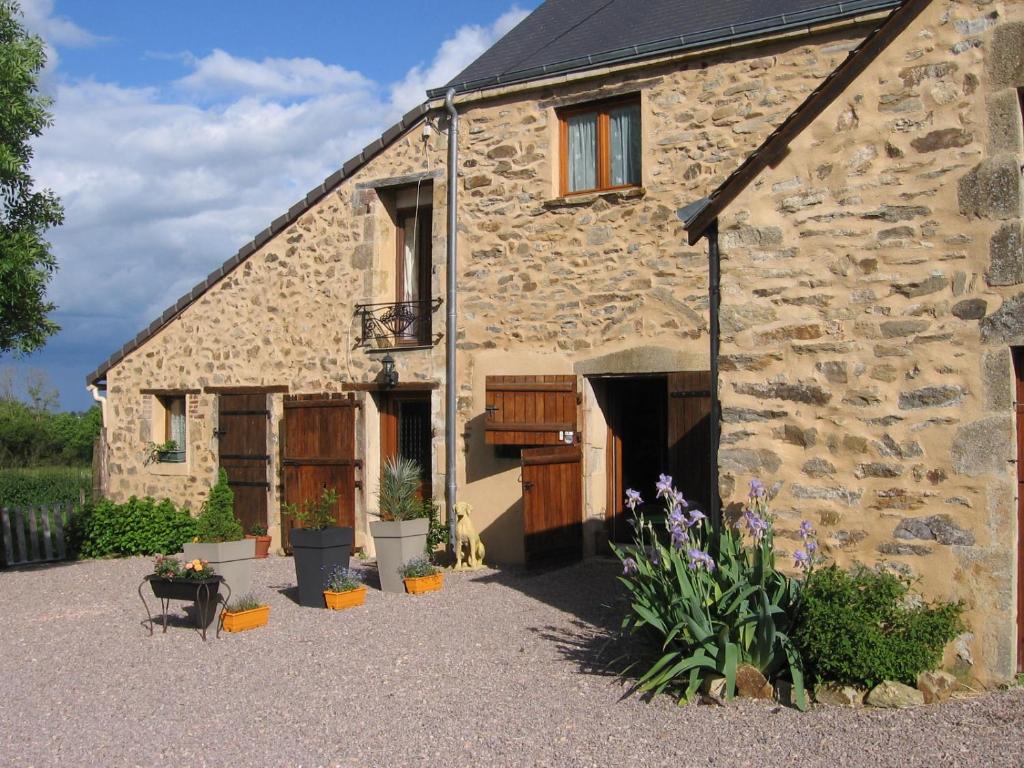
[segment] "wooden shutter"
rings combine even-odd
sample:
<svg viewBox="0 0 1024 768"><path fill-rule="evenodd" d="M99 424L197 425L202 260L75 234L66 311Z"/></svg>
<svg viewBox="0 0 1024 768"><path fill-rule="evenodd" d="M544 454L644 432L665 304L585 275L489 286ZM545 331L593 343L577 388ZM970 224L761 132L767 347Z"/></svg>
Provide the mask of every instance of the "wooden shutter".
<svg viewBox="0 0 1024 768"><path fill-rule="evenodd" d="M582 499L582 452L580 446L559 446L555 447L525 449L522 453L522 472L525 555L528 563L545 563L570 561L582 557L583 514Z"/></svg>
<svg viewBox="0 0 1024 768"><path fill-rule="evenodd" d="M574 441L577 433L577 400L576 377L572 375L523 375L519 376L486 376L485 440L488 445L565 445L565 432L572 432Z"/></svg>
<svg viewBox="0 0 1024 768"><path fill-rule="evenodd" d="M669 473L673 477L675 485L687 499L696 504L702 510L706 510L710 489L710 466L709 461L711 398L710 387L710 371L692 371L672 373L667 376L668 392L668 427Z"/></svg>
<svg viewBox="0 0 1024 768"><path fill-rule="evenodd" d="M284 502L301 506L306 501L318 498L325 488L333 488L339 494L335 513L339 526L354 526L355 489L358 485L354 472L362 463L355 458L355 411L358 406L352 395L325 394L321 395L287 395L284 404L283 457ZM282 513L282 538L286 549L290 548L290 532L298 523L289 516Z"/></svg>
<svg viewBox="0 0 1024 768"><path fill-rule="evenodd" d="M267 393L252 394L222 394L218 396L219 408L217 429L219 466L227 472L230 486L234 494L234 514L247 534L253 524L268 525L267 510L270 485L268 475L270 457L268 449L268 429L270 417Z"/></svg>

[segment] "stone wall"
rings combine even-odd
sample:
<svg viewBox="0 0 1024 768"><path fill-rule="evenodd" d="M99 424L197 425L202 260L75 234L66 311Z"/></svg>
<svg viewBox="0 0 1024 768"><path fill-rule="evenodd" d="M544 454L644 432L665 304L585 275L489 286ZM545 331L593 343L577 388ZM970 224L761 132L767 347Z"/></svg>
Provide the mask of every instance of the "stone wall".
<svg viewBox="0 0 1024 768"><path fill-rule="evenodd" d="M737 508L752 474L782 484L774 504L786 544L803 518L818 526L828 557L845 566L858 561L920 578L921 589L930 597L965 600L972 635L962 638L951 661L964 676L985 680L1010 678L1015 670L1016 471L1010 346L1024 344L1024 258L1021 251L1023 127L1016 88L1024 85L1024 8L1019 4L991 2L936 2L792 145L785 161L763 174L734 202L722 220L722 493Z"/></svg>

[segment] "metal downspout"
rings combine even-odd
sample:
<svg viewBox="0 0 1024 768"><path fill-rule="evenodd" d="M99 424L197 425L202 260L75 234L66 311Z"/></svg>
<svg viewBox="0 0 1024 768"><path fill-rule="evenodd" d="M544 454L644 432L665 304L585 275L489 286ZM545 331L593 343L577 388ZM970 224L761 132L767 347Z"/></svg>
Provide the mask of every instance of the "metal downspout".
<svg viewBox="0 0 1024 768"><path fill-rule="evenodd" d="M722 523L721 504L719 493L719 464L718 459L720 436L719 369L720 257L718 230L718 221L716 218L709 226L705 234L709 244L709 321L710 383L711 401L709 458L710 466L710 514L715 535L713 540L717 546Z"/></svg>
<svg viewBox="0 0 1024 768"><path fill-rule="evenodd" d="M446 270L447 280L446 359L445 388L446 396L445 429L446 513L448 523L450 552L456 549L456 516L453 510L457 500L456 461L457 384L456 377L457 311L457 238L458 114L454 104L455 88L450 88L445 95L445 106L450 117L448 135L447 208L447 261Z"/></svg>

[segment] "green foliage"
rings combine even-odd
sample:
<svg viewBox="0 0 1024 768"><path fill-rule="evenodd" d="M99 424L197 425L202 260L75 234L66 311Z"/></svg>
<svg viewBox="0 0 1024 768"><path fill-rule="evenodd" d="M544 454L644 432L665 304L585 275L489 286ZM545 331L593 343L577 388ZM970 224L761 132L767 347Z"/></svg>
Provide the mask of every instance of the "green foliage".
<svg viewBox="0 0 1024 768"><path fill-rule="evenodd" d="M250 526L249 535L261 537L267 535L267 526L257 523Z"/></svg>
<svg viewBox="0 0 1024 768"><path fill-rule="evenodd" d="M69 467L46 467L27 469L10 469L0 470L0 506L17 507L64 502L78 503L82 499L88 500L91 494L92 476L90 469Z"/></svg>
<svg viewBox="0 0 1024 768"><path fill-rule="evenodd" d="M98 405L82 413L67 412L53 413L17 400L9 395L0 397L0 468L9 468L62 465L87 465L91 463L93 444L101 429L101 415Z"/></svg>
<svg viewBox="0 0 1024 768"><path fill-rule="evenodd" d="M419 464L411 459L399 457L391 457L384 462L378 495L380 517L386 521L400 521L421 518L429 515L429 511L417 495L420 487L422 472Z"/></svg>
<svg viewBox="0 0 1024 768"><path fill-rule="evenodd" d="M57 265L43 234L48 229L63 222L63 212L59 199L49 190L36 191L29 173L32 156L32 140L51 124L50 100L38 94L38 79L46 60L44 42L37 36L28 34L22 24L19 6L14 0L0 0L0 101L3 105L0 115L0 255L0 353L11 351L27 353L39 348L59 327L47 317L55 306L46 300L46 289Z"/></svg>
<svg viewBox="0 0 1024 768"><path fill-rule="evenodd" d="M423 507L426 512L425 516L429 518L429 525L426 543L426 554L431 557L437 548L447 543L449 538L449 530L447 525L440 520L439 509L435 500L431 498L423 501Z"/></svg>
<svg viewBox="0 0 1024 768"><path fill-rule="evenodd" d="M338 564L326 577L324 583L324 591L337 592L347 592L358 588L363 585L364 578L361 572L349 569Z"/></svg>
<svg viewBox="0 0 1024 768"><path fill-rule="evenodd" d="M190 541L196 534L196 522L187 511L179 509L169 500L157 501L149 497L143 499L133 498L121 505L105 499L88 506L72 519L69 537L73 551L86 558L163 554L178 552L186 541Z"/></svg>
<svg viewBox="0 0 1024 768"><path fill-rule="evenodd" d="M182 562L174 557L159 555L154 560L153 573L161 579L182 579L194 581L203 581L216 575L215 571L206 560L193 559Z"/></svg>
<svg viewBox="0 0 1024 768"><path fill-rule="evenodd" d="M210 543L236 541L244 538L243 528L234 515L234 494L230 487L226 470L220 469L218 475L218 481L211 489L209 496L203 504L199 515L196 520L196 534L198 541Z"/></svg>
<svg viewBox="0 0 1024 768"><path fill-rule="evenodd" d="M301 506L293 504L285 504L284 509L286 514L291 516L305 528L311 530L320 530L337 525L337 518L334 510L338 500L337 490L331 488L324 488L321 495L318 499L306 499Z"/></svg>
<svg viewBox="0 0 1024 768"><path fill-rule="evenodd" d="M871 688L885 679L915 685L918 673L939 667L945 645L963 631L962 604L941 602L929 605L909 597L909 586L894 574L861 568L848 572L833 566L810 574L804 588L802 609L792 638L802 653L808 671L815 679Z"/></svg>
<svg viewBox="0 0 1024 768"><path fill-rule="evenodd" d="M250 593L231 601L225 609L229 612L240 612L257 609L266 604L262 602L251 593Z"/></svg>
<svg viewBox="0 0 1024 768"><path fill-rule="evenodd" d="M424 556L419 556L408 561L399 567L398 571L403 578L415 578L434 575L441 570L434 565Z"/></svg>
<svg viewBox="0 0 1024 768"><path fill-rule="evenodd" d="M685 513L682 497L671 485L671 477L662 476L659 488L666 501L667 518L665 524L667 536L659 534L654 525L639 515L634 547L628 550L612 547L625 568L621 580L630 593L631 611L622 622L624 629L656 643L656 655L638 681L637 688L645 692L671 692L688 701L706 681L724 676L729 699L735 694L736 672L740 665L755 666L770 682L786 677L793 683L796 703L803 710L807 704L799 655L788 635L799 597L799 582L776 570L771 519L767 512L767 493L759 482L752 487L750 508L746 511L752 542L747 547L739 530L724 527L717 538L704 516L694 510ZM626 500L634 510L640 499L633 495Z"/></svg>

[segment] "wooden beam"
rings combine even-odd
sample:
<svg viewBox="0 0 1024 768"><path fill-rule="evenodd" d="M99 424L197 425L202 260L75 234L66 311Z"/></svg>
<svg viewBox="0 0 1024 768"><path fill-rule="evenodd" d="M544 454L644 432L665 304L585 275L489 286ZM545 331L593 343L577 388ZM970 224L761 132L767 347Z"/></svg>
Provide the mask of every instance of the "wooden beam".
<svg viewBox="0 0 1024 768"><path fill-rule="evenodd" d="M202 394L202 390L197 388L141 388L139 393L145 395L168 396L176 396Z"/></svg>
<svg viewBox="0 0 1024 768"><path fill-rule="evenodd" d="M222 386L214 385L204 387L204 391L208 393L221 394L253 394L276 393L287 393L290 388L286 385L266 385L238 386L226 385Z"/></svg>
<svg viewBox="0 0 1024 768"><path fill-rule="evenodd" d="M392 392L425 391L436 390L440 388L440 381L423 381L421 382L401 382L393 386L387 386L378 382L358 382L342 383L342 391Z"/></svg>

